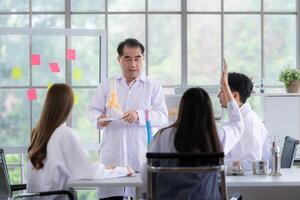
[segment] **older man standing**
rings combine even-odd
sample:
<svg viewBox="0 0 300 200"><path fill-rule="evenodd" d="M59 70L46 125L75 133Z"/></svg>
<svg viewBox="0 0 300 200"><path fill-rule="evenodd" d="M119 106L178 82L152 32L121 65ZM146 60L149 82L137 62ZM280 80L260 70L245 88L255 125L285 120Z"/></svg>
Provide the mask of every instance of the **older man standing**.
<svg viewBox="0 0 300 200"><path fill-rule="evenodd" d="M141 165L145 160L145 156L147 149L147 134L145 126L145 113L148 112L149 118L153 127L161 127L167 124L167 108L165 104L165 97L159 84L142 74L144 62L144 46L136 39L129 38L121 42L117 48L118 56L118 61L121 67L122 73L121 75L102 82L97 88L91 101L88 108L89 119L99 130L103 129L102 142L100 152L100 162L109 165L130 165L134 170L139 170ZM129 188L100 188L98 191L98 197L102 199L123 199L124 196L133 196Z"/></svg>

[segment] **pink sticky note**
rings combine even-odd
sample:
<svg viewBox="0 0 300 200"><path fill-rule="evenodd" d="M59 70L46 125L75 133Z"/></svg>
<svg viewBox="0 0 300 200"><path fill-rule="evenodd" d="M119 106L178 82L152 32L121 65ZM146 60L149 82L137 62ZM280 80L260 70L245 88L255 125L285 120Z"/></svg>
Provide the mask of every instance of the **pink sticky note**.
<svg viewBox="0 0 300 200"><path fill-rule="evenodd" d="M75 49L67 49L67 60L75 60L76 58L76 54Z"/></svg>
<svg viewBox="0 0 300 200"><path fill-rule="evenodd" d="M53 73L57 73L61 71L60 70L58 63L50 63L50 68Z"/></svg>
<svg viewBox="0 0 300 200"><path fill-rule="evenodd" d="M32 54L31 57L31 61L32 65L40 65L40 55L38 54Z"/></svg>
<svg viewBox="0 0 300 200"><path fill-rule="evenodd" d="M37 99L37 95L36 90L35 88L31 88L27 90L27 99L31 101L36 100Z"/></svg>

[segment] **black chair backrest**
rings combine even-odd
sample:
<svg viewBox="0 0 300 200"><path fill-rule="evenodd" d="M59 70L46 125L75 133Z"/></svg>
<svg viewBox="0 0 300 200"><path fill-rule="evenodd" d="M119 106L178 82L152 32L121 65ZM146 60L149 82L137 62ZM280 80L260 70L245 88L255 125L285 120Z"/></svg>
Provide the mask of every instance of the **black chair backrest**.
<svg viewBox="0 0 300 200"><path fill-rule="evenodd" d="M227 194L225 182L224 163L223 161L224 155L223 153L146 153L147 161L148 183L148 195L147 199L157 200L158 199L162 199L166 200L171 199L226 199Z"/></svg>
<svg viewBox="0 0 300 200"><path fill-rule="evenodd" d="M10 185L9 176L8 172L5 158L3 149L0 149L0 199L7 199L12 196L11 192L11 188Z"/></svg>
<svg viewBox="0 0 300 200"><path fill-rule="evenodd" d="M179 159L190 160L201 159L204 161L210 159L216 160L214 161L217 162L212 164L219 164L220 160L224 158L224 154L223 152L217 153L178 153L155 153L149 152L146 154L146 158L149 159Z"/></svg>
<svg viewBox="0 0 300 200"><path fill-rule="evenodd" d="M299 140L296 140L286 135L284 145L282 150L281 161L281 168L291 168L291 167L293 164L296 152L296 148L299 143Z"/></svg>

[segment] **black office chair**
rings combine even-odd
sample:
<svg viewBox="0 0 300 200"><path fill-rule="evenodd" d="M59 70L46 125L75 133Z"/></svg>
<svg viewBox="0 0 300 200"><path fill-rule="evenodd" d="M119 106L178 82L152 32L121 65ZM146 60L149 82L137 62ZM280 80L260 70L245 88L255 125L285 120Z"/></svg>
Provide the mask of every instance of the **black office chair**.
<svg viewBox="0 0 300 200"><path fill-rule="evenodd" d="M284 145L282 150L281 159L281 168L291 168L294 162L294 160L296 153L296 148L299 143L299 140L296 140L286 135Z"/></svg>
<svg viewBox="0 0 300 200"><path fill-rule="evenodd" d="M224 153L147 153L147 174L148 178L147 191L147 200L179 200L183 199L190 200L196 200L220 199L224 200L227 199L227 193L224 168ZM241 200L241 194L236 194L230 199L235 200Z"/></svg>
<svg viewBox="0 0 300 200"><path fill-rule="evenodd" d="M70 191L64 190L49 191L34 193L24 193L17 195L13 195L13 192L16 191L25 190L26 188L26 184L11 185L10 182L9 175L7 167L4 153L3 149L0 149L0 198L1 200L14 199L30 197L39 196L61 195L67 195L70 200L74 200L74 196L73 195Z"/></svg>

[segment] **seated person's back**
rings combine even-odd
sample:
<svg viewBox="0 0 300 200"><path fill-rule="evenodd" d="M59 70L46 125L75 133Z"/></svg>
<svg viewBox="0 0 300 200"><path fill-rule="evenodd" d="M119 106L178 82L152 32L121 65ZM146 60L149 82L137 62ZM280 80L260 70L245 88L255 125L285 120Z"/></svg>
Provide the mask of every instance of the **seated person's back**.
<svg viewBox="0 0 300 200"><path fill-rule="evenodd" d="M151 144L149 151L154 152L166 153L171 152L210 153L216 153L222 151L220 140L225 142L223 148L229 149L233 143L237 142L239 138L233 141L228 141L234 136L230 135L233 131L236 136L241 135L242 130L242 118L237 105L233 100L233 97L227 82L227 66L225 66L222 74L221 81L225 97L228 102L233 102L231 106L238 112L233 118L233 122L229 125L221 129L217 130L214 118L213 108L209 96L205 90L201 88L189 88L183 95L180 103L178 116L175 123L166 128L160 130L155 137ZM151 184L154 185L159 199L179 199L187 199L191 200L198 199L221 199L218 181L218 177L216 172L208 172L210 173L188 174L159 174L159 181ZM143 177L145 182L145 168L144 166ZM231 142L231 144L226 144ZM172 163L176 165L177 163Z"/></svg>
<svg viewBox="0 0 300 200"><path fill-rule="evenodd" d="M82 147L78 138L72 129L66 126L65 122L71 112L73 106L74 98L72 90L67 84L55 84L49 89L41 115L36 127L33 130L31 134L31 141L28 149L29 161L28 168L27 191L30 192L39 192L53 190L67 189L67 182L76 179L89 179L113 177L125 176L131 173L129 168L123 167L117 167L113 169L108 169L103 165L98 165L94 164L89 160ZM66 199L66 196L59 195L61 196L35 197L32 199Z"/></svg>
<svg viewBox="0 0 300 200"><path fill-rule="evenodd" d="M204 153L217 153L222 151L229 152L234 145L238 142L242 134L243 128L243 120L237 104L234 99L228 84L228 78L227 65L225 63L221 78L221 84L224 92L224 96L230 108L230 123L217 130L211 101L206 91L201 88L191 88L186 91L181 98L177 120L171 125L159 131L152 142L149 151L152 152L162 153L175 152ZM151 184L155 186L160 192L157 197L160 199L187 199L191 200L198 199L221 199L218 181L217 171L208 173L190 174L180 174L177 176L170 174L162 175L159 185L153 182ZM142 177L145 184L146 182L146 169L144 165L142 172Z"/></svg>
<svg viewBox="0 0 300 200"><path fill-rule="evenodd" d="M84 179L94 179L96 174L97 168L86 156L80 144L78 139L72 129L64 125L61 125L55 130L50 139L47 145L47 158L45 159L43 168L38 170L34 170L31 162L29 162L28 178L28 182L27 191L45 191L61 189L66 188L67 180Z"/></svg>
<svg viewBox="0 0 300 200"><path fill-rule="evenodd" d="M221 199L220 194L218 181L218 177L216 172L207 172L203 173L161 173L155 177L158 181L154 184L156 193L158 195L158 199L170 200L181 199L187 199L191 200L202 199ZM164 130L157 134L151 146L150 151L155 152L167 153L168 152L177 152L174 145L174 139L176 132L176 128L170 128L164 129ZM162 166L175 167L179 167L182 165L176 160L170 160L166 161L162 161L159 165Z"/></svg>

